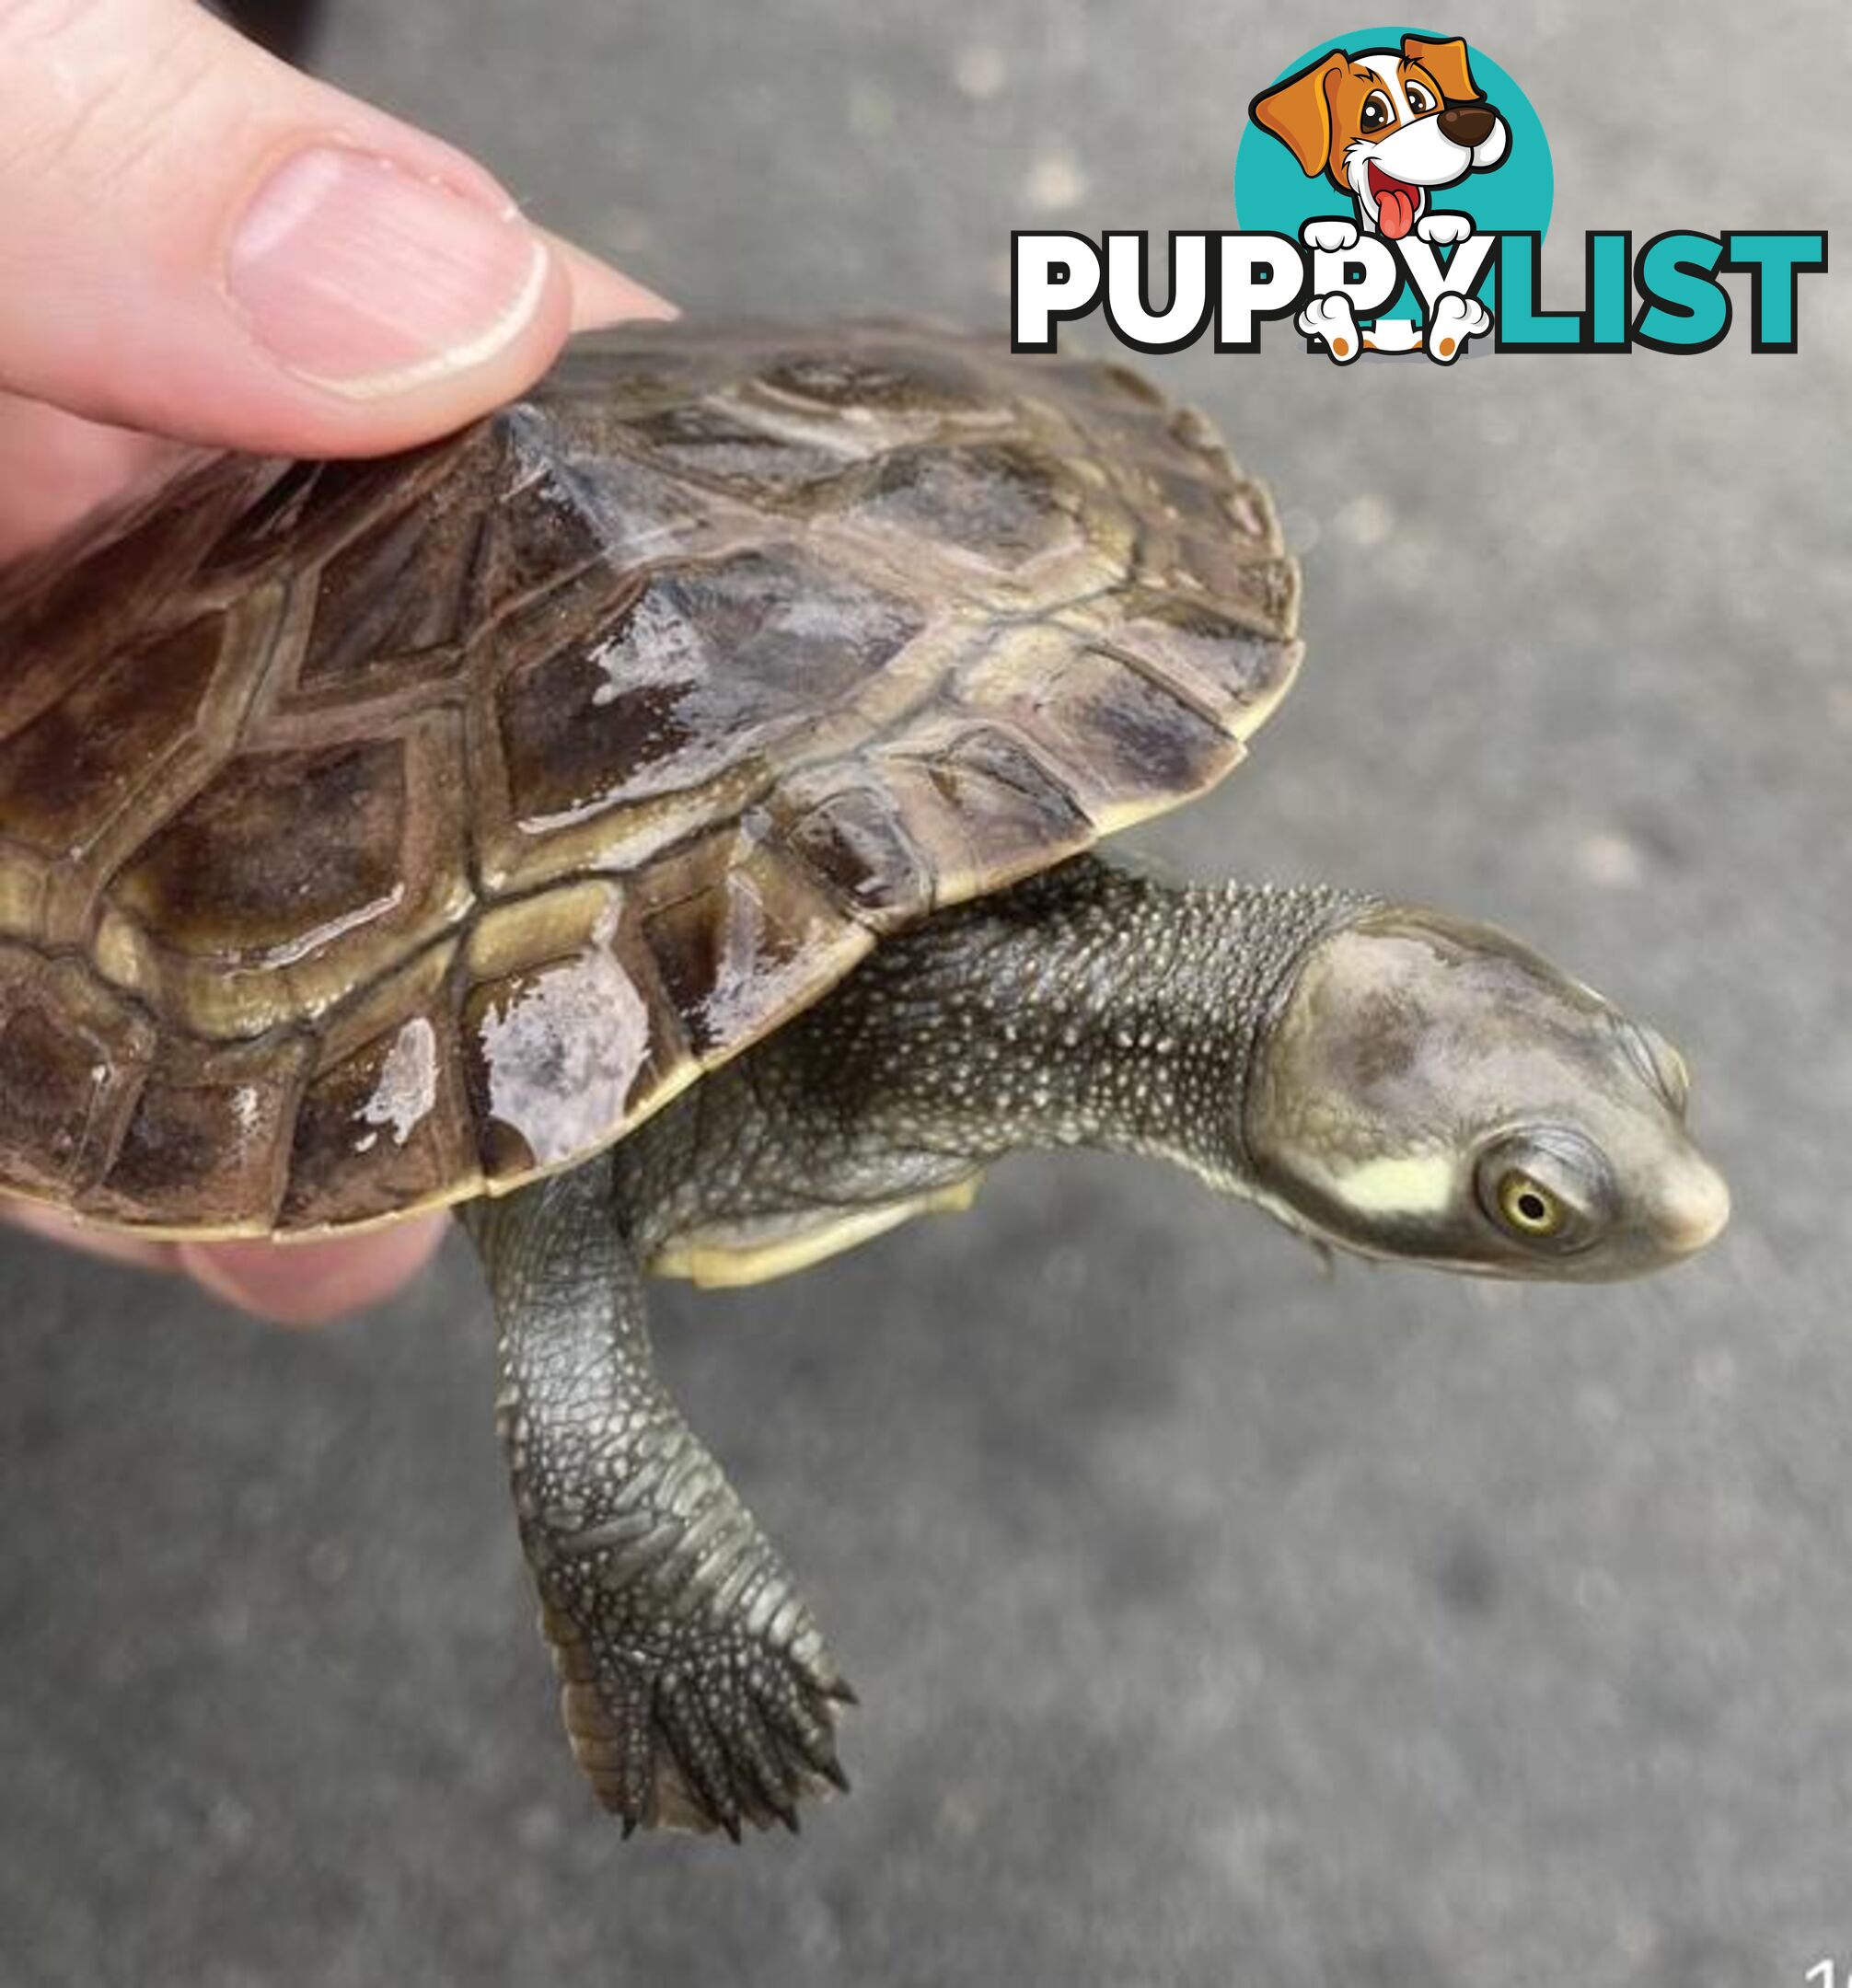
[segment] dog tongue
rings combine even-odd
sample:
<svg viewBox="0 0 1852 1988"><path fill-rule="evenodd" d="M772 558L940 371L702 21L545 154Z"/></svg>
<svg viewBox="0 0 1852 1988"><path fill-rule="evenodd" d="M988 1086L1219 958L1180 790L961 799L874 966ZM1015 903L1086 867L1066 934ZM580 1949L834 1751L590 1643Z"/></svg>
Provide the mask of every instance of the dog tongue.
<svg viewBox="0 0 1852 1988"><path fill-rule="evenodd" d="M1401 185L1385 186L1377 191L1378 214L1381 232L1390 239L1399 239L1408 233L1414 223L1416 204L1414 191Z"/></svg>

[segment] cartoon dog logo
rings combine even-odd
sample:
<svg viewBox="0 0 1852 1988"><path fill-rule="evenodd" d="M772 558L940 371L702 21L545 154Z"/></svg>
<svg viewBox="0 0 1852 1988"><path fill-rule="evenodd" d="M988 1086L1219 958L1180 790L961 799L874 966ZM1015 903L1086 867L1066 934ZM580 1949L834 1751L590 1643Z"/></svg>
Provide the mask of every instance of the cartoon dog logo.
<svg viewBox="0 0 1852 1988"><path fill-rule="evenodd" d="M1338 251L1356 246L1361 230L1397 241L1411 233L1427 244L1457 244L1473 232L1470 215L1430 209L1430 194L1499 166L1510 151L1510 128L1473 81L1465 41L1406 35L1398 50L1333 51L1254 98L1249 112L1256 124L1287 146L1307 177L1324 176L1354 202L1358 220L1316 220L1307 223L1301 237L1310 248ZM1379 321L1372 336L1360 340L1348 296L1337 293L1313 298L1295 320L1302 333L1325 340L1334 358L1347 361L1363 348L1408 351L1422 345L1422 329L1411 323ZM1490 329L1490 315L1476 299L1448 292L1437 300L1427 329L1430 355L1450 358L1473 336Z"/></svg>

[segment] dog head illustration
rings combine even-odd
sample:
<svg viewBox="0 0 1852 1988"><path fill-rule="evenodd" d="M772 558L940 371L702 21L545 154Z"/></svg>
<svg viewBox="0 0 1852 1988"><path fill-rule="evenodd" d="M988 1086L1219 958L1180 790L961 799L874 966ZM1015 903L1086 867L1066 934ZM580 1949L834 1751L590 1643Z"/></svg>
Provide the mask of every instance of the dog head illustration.
<svg viewBox="0 0 1852 1988"><path fill-rule="evenodd" d="M1509 127L1475 85L1464 40L1441 40L1408 35L1399 48L1332 52L1253 99L1249 113L1257 124L1288 146L1307 176L1324 175L1355 200L1362 226L1395 239L1408 234L1427 209L1429 192L1501 164L1509 146Z"/></svg>

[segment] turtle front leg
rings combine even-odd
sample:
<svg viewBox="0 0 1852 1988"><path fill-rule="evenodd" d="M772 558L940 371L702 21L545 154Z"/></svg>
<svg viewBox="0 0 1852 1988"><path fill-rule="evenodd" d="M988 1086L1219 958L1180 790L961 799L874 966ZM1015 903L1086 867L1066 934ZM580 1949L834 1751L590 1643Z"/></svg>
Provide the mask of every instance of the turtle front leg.
<svg viewBox="0 0 1852 1988"><path fill-rule="evenodd" d="M639 1272L619 1213L608 1157L460 1212L488 1270L500 1328L499 1427L507 1450L522 1541L539 1589L544 1626L563 1680L562 1708L573 1750L605 1807L622 1817L626 1835L638 1826L740 1832L741 1821L796 1827L796 1801L828 1784L846 1789L833 1739L838 1702L853 1700L781 1561L655 1376Z"/></svg>

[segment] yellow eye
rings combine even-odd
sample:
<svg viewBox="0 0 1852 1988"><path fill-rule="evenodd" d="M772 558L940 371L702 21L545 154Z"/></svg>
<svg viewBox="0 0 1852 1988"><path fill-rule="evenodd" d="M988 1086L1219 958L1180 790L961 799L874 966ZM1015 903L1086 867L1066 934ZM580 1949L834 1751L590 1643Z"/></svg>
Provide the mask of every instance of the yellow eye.
<svg viewBox="0 0 1852 1988"><path fill-rule="evenodd" d="M1558 1196L1530 1174L1515 1169L1503 1175L1498 1189L1498 1208L1508 1226L1521 1235L1540 1238L1554 1237L1565 1224L1566 1209Z"/></svg>

